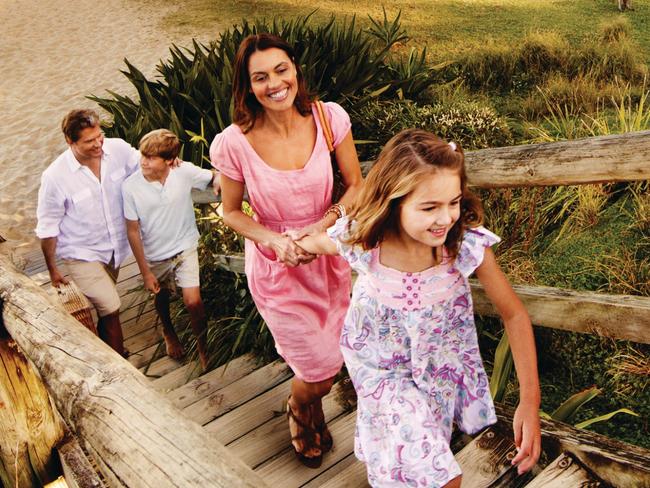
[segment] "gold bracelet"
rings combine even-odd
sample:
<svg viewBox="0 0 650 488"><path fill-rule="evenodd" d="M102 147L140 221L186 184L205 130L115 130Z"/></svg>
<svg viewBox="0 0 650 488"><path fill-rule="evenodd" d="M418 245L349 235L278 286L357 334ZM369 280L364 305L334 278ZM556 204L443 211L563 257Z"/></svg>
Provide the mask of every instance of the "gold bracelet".
<svg viewBox="0 0 650 488"><path fill-rule="evenodd" d="M346 215L346 211L345 206L339 203L335 203L337 204L333 204L324 214L323 217L325 217L329 214L332 213L336 214L337 218L337 220L345 216Z"/></svg>

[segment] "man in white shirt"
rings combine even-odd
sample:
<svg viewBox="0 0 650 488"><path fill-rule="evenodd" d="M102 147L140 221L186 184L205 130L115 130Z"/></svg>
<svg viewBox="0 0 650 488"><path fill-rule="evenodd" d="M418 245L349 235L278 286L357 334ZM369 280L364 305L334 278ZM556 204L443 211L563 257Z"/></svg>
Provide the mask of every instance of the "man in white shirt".
<svg viewBox="0 0 650 488"><path fill-rule="evenodd" d="M38 198L36 235L39 237L53 287L68 282L57 266L55 255L61 259L70 276L95 307L99 317L97 330L100 338L121 355L125 355L121 325L119 318L120 299L115 285L120 265L129 252L123 216L121 189L122 182L139 167L139 152L122 139L104 138L97 113L91 110L72 110L63 118L62 129L69 148L54 161L43 173Z"/></svg>
<svg viewBox="0 0 650 488"><path fill-rule="evenodd" d="M197 230L191 193L192 188L204 189L212 183L217 194L219 187L212 171L200 168L188 162L181 162L178 167L172 167L179 153L180 143L175 134L165 129L158 129L145 135L140 142L141 168L125 180L122 189L128 239L144 280L145 288L155 294L155 306L162 323L167 355L178 360L185 353L172 324L169 308L170 295L177 285L182 291L183 300L190 316L191 327L197 339L197 348L203 369L207 367L206 342L206 321L204 308L200 294L199 267L197 249L199 234Z"/></svg>

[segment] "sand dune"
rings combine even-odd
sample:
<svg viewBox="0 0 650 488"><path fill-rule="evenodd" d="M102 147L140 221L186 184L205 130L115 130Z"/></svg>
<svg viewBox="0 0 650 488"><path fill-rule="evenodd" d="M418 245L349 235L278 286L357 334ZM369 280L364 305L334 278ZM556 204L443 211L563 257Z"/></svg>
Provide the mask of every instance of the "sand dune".
<svg viewBox="0 0 650 488"><path fill-rule="evenodd" d="M0 0L0 56L3 68L0 82L0 235L9 241L0 246L0 250L31 247L35 242L34 234L36 201L41 172L66 146L60 130L60 122L66 111L76 107L99 108L85 97L90 94L104 95L107 88L121 93L132 92L120 70L124 68L123 58L127 58L147 75L153 75L158 61L167 57L168 47L173 43L183 46L190 45L192 37L206 41L220 29L217 25L208 32L183 32L179 29L161 27L161 20L177 8L173 2L144 0L58 0Z"/></svg>

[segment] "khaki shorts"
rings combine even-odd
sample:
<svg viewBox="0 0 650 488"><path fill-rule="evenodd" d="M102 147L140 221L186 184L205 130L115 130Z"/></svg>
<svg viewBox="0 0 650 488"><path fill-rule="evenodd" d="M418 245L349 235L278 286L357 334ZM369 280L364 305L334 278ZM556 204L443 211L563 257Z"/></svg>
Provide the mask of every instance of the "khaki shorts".
<svg viewBox="0 0 650 488"><path fill-rule="evenodd" d="M76 260L64 260L63 265L72 279L81 291L95 307L99 317L104 317L120 310L120 298L116 288L116 283L119 271L119 267L115 269L113 258L111 261L108 265L98 261L91 262Z"/></svg>
<svg viewBox="0 0 650 488"><path fill-rule="evenodd" d="M150 269L158 281L161 288L165 288L176 292L176 286L183 288L188 288L199 287L200 283L199 276L199 272L198 253L196 248L190 248L170 258L160 261L155 261L149 262Z"/></svg>

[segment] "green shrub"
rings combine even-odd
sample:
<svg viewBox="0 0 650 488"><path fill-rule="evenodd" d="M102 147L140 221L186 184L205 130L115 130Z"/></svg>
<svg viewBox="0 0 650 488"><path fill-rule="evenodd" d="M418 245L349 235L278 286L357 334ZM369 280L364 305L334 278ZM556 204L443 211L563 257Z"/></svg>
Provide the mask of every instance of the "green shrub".
<svg viewBox="0 0 650 488"><path fill-rule="evenodd" d="M385 143L396 133L407 128L421 128L432 132L444 139L459 142L466 150L508 145L513 141L506 121L497 115L491 107L474 102L463 101L450 105L422 105L409 101L392 100L394 101L373 101L354 111L352 115L356 138L377 141L376 145L363 148L362 159L374 158Z"/></svg>
<svg viewBox="0 0 650 488"><path fill-rule="evenodd" d="M414 51L405 61L389 60L389 52L392 45L405 39L398 17L393 20L376 21L372 30L358 29L354 17L340 22L333 17L327 23L311 26L310 16L289 20L282 19L245 21L220 34L219 38L208 46L194 42L192 47L187 49L171 46L169 59L158 66L159 79L149 80L134 66L127 61L127 70L123 72L135 88L138 96L136 100L111 92L109 98L91 97L114 118L106 130L107 135L120 137L134 144L148 131L162 127L172 130L183 142L181 157L197 164L206 164L203 158L204 144L200 141L192 141L192 134L199 134L203 140L209 141L231 122L231 95L232 65L238 46L244 37L259 32L268 32L279 35L295 47L297 59L305 74L309 88L322 99L339 102L348 107L360 101L378 96L418 98L434 80L433 70L425 64L425 52Z"/></svg>

